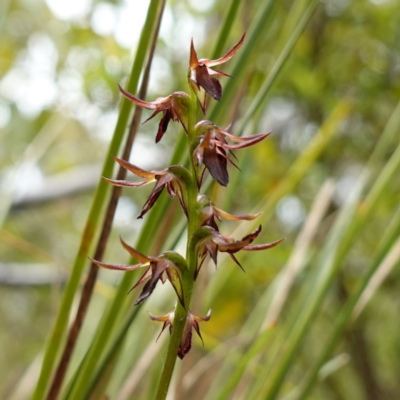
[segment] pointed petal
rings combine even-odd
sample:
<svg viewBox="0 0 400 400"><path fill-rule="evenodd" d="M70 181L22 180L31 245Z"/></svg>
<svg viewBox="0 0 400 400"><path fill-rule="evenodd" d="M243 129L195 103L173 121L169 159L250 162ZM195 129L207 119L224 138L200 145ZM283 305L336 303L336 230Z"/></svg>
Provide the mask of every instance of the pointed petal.
<svg viewBox="0 0 400 400"><path fill-rule="evenodd" d="M200 338L202 342L202 343L204 347L204 342L202 337L201 334L199 326L197 321L195 320L193 320L193 327Z"/></svg>
<svg viewBox="0 0 400 400"><path fill-rule="evenodd" d="M217 145L216 151L218 155L224 158L232 165L240 171L240 169L234 161L227 156L225 151L219 147ZM238 158L232 154L234 153L231 153L234 157L236 159Z"/></svg>
<svg viewBox="0 0 400 400"><path fill-rule="evenodd" d="M114 156L115 161L116 161L124 168L136 175L143 178L148 179L155 180L155 173L153 172L146 171L122 159L115 157Z"/></svg>
<svg viewBox="0 0 400 400"><path fill-rule="evenodd" d="M211 316L211 311L210 309L205 317L199 317L191 313L190 314L191 322L193 327L200 338L204 347L204 342L201 334L199 326L199 322L204 322L209 321L209 320Z"/></svg>
<svg viewBox="0 0 400 400"><path fill-rule="evenodd" d="M214 206L214 208L222 218L229 220L235 221L242 220L246 220L248 221L253 220L258 217L262 213L258 213L254 215L234 215L226 212Z"/></svg>
<svg viewBox="0 0 400 400"><path fill-rule="evenodd" d="M239 144L230 145L222 142L221 147L222 147L226 149L232 150L245 148L254 145L258 143L264 139L269 136L270 133L266 134L255 137L256 135L255 136L251 138L252 137L242 138L247 140L244 140Z"/></svg>
<svg viewBox="0 0 400 400"><path fill-rule="evenodd" d="M116 180L110 179L103 177L103 179L115 186L122 187L140 187L148 184L152 182L154 181L152 180L147 180L140 182L132 182L124 180Z"/></svg>
<svg viewBox="0 0 400 400"><path fill-rule="evenodd" d="M167 326L171 324L170 323L169 321L165 321L163 324L162 328L159 335L157 336L156 341L157 342L159 338Z"/></svg>
<svg viewBox="0 0 400 400"><path fill-rule="evenodd" d="M164 322L168 320L169 318L169 314L167 314L163 316L157 316L153 314L150 312L148 312L148 314L151 320L162 322Z"/></svg>
<svg viewBox="0 0 400 400"><path fill-rule="evenodd" d="M245 38L246 33L244 33L240 40L223 56L215 60L206 60L205 59L204 64L210 67L221 64L226 62L234 56L234 55L242 45Z"/></svg>
<svg viewBox="0 0 400 400"><path fill-rule="evenodd" d="M221 71L210 68L207 67L207 70L210 75L221 75L223 76L232 78L233 77Z"/></svg>
<svg viewBox="0 0 400 400"><path fill-rule="evenodd" d="M194 319L195 320L199 322L205 322L210 320L211 316L211 310L212 312L211 308L207 313L208 314L204 317L200 317L193 314L192 315Z"/></svg>
<svg viewBox="0 0 400 400"><path fill-rule="evenodd" d="M143 264L142 263L133 265L115 264L109 264L98 261L88 257L90 261L98 266L106 269L124 271L132 271L137 269L143 266Z"/></svg>
<svg viewBox="0 0 400 400"><path fill-rule="evenodd" d="M152 192L144 205L140 214L137 218L137 219L141 219L153 206L156 201L161 194L162 190L160 190L156 192Z"/></svg>
<svg viewBox="0 0 400 400"><path fill-rule="evenodd" d="M265 244L253 245L248 245L242 248L242 250L251 251L255 251L268 249L276 246L284 240L286 239L284 238L281 239L270 243Z"/></svg>
<svg viewBox="0 0 400 400"><path fill-rule="evenodd" d="M165 107L160 107L160 105L158 105L154 112L144 121L143 120L142 125L144 124L153 118L159 113L164 110Z"/></svg>
<svg viewBox="0 0 400 400"><path fill-rule="evenodd" d="M171 326L172 326L172 322L174 317L174 312L169 313L163 316L158 316L151 314L153 313L148 312L150 319L155 320L153 321L163 322L163 327L162 325L161 331L156 340L157 342L162 333L168 325Z"/></svg>
<svg viewBox="0 0 400 400"><path fill-rule="evenodd" d="M120 236L120 241L123 247L128 251L130 255L139 261L144 264L149 263L152 259L146 256L132 247L130 246L125 242L124 242L122 238Z"/></svg>
<svg viewBox="0 0 400 400"><path fill-rule="evenodd" d="M190 57L190 69L195 69L198 65L198 59L197 54L194 48L193 39L191 39Z"/></svg>
<svg viewBox="0 0 400 400"><path fill-rule="evenodd" d="M244 268L242 266L235 256L231 253L228 253L229 255L237 265L241 268L243 272L245 272Z"/></svg>
<svg viewBox="0 0 400 400"><path fill-rule="evenodd" d="M159 102L150 102L144 101L133 95L125 90L119 85L118 85L120 92L129 100L133 102L139 106L145 108L154 110L155 108L156 110L157 104Z"/></svg>
<svg viewBox="0 0 400 400"><path fill-rule="evenodd" d="M218 250L222 252L235 253L239 251L244 247L250 244L258 236L261 231L261 224L258 229L238 241L232 241L232 238L228 237L225 237L217 232L213 231L212 233L213 237L213 241L217 244Z"/></svg>
<svg viewBox="0 0 400 400"><path fill-rule="evenodd" d="M263 139L269 136L272 132L273 131L270 131L264 134L256 134L248 136L235 136L231 134L225 130L218 128L217 131L222 135L233 141L238 142L243 142L252 141L256 139L262 140Z"/></svg>

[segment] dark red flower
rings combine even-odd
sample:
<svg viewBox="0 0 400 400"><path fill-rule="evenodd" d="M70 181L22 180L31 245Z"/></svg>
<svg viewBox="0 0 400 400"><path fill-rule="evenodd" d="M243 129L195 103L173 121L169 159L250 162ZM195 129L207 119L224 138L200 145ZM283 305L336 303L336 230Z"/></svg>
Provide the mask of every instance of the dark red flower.
<svg viewBox="0 0 400 400"><path fill-rule="evenodd" d="M195 315L188 311L187 316L186 322L184 328L181 342L178 351L178 355L180 359L183 359L186 354L190 351L191 347L192 333L192 329L194 329L202 341L203 342L198 322L210 321L211 313L210 309L205 317L199 317ZM159 337L168 325L171 334L173 327L173 323L175 315L175 311L171 311L171 312L163 316L156 316L150 313L149 314L150 318L155 321L164 322Z"/></svg>
<svg viewBox="0 0 400 400"><path fill-rule="evenodd" d="M218 251L228 253L235 263L244 271L244 269L233 254L241 250L250 251L265 250L274 247L283 241L285 239L281 239L270 243L255 245L251 245L261 231L261 224L255 231L247 235L240 240L236 240L232 237L227 235L223 235L213 228L209 226L204 226L200 228L202 230L200 239L198 245L198 253L200 260L196 269L195 278L196 278L205 259L209 254L215 265L217 265L217 259Z"/></svg>
<svg viewBox="0 0 400 400"><path fill-rule="evenodd" d="M131 289L132 290L149 278L144 287L138 299L136 300L135 305L141 304L144 300L148 298L155 288L158 281L161 280L163 284L166 280L170 281L182 305L185 306L184 301L182 281L182 272L184 268L187 268L185 259L176 252L165 252L157 257L148 257L138 251L120 239L123 246L139 263L134 265L114 264L105 263L89 258L94 263L100 267L113 270L126 271L132 271L143 267L148 268L138 281Z"/></svg>
<svg viewBox="0 0 400 400"><path fill-rule="evenodd" d="M160 195L163 189L166 188L170 197L174 198L176 194L186 215L187 210L184 192L184 178L185 170L188 175L188 171L181 166L172 166L164 170L158 171L146 171L124 160L114 157L117 162L126 169L145 180L141 182L133 182L122 180L115 180L103 178L115 186L128 187L140 187L155 182L157 182L144 205L141 213L137 218L142 218L152 207Z"/></svg>
<svg viewBox="0 0 400 400"><path fill-rule="evenodd" d="M211 75L216 74L226 76L230 76L222 72L212 69L211 67L224 63L231 59L243 43L246 34L243 34L242 38L223 56L215 60L203 59L198 59L197 54L194 48L193 39L191 42L190 59L189 76L189 81L198 99L202 109L205 113L206 103L206 92L210 94L214 99L220 101L222 94L222 90L219 81L215 78L211 77Z"/></svg>
<svg viewBox="0 0 400 400"><path fill-rule="evenodd" d="M235 215L228 213L221 209L215 206L215 204L205 195L198 195L198 202L202 207L200 213L200 226L209 226L213 228L217 231L219 231L217 221L221 222L222 218L227 220L234 221L239 221L244 220L248 221L253 220L262 213L258 213L254 215Z"/></svg>
<svg viewBox="0 0 400 400"><path fill-rule="evenodd" d="M119 85L119 89L126 98L143 108L154 110L154 112L145 122L146 122L162 111L164 115L160 121L158 131L156 137L156 143L159 142L166 131L170 120L176 121L180 121L186 133L187 133L187 124L188 126L187 116L188 102L190 98L189 95L183 92L176 92L166 97L161 97L152 102L144 101L126 91Z"/></svg>
<svg viewBox="0 0 400 400"><path fill-rule="evenodd" d="M257 143L269 136L271 132L241 137L237 137L233 135L209 121L200 121L195 127L199 143L194 152L194 156L197 161L197 165L201 166L203 162L215 180L219 182L221 185L226 186L229 181L229 177L227 169L227 164L228 160L233 166L237 167L235 163L226 155L226 150L230 151L248 147ZM227 139L239 143L237 144L228 144ZM199 185L202 183L200 179Z"/></svg>

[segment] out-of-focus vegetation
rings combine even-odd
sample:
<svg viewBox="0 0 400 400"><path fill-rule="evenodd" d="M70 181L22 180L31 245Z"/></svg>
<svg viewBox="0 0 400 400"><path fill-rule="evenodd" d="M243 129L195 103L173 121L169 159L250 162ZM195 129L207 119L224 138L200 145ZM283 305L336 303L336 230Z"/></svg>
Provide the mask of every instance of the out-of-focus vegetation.
<svg viewBox="0 0 400 400"><path fill-rule="evenodd" d="M267 253L238 254L247 274L222 257L217 271L205 268L191 309L201 316L211 307L212 319L202 326L204 349L196 339L193 350L177 370L171 398L212 399L273 399L278 395L305 396L307 383L311 384L316 399L377 400L400 398L399 244L400 155L400 0L326 0L319 3L283 65L276 65L311 1L249 1L240 2L221 55L247 31L247 40L253 40L242 66L232 62L223 69L235 79L220 78L224 92L221 102L211 110L214 122L222 127L233 121L233 131L243 127L247 134L274 131L264 143L239 155L240 172L232 169L230 187L211 186L212 201L233 213L263 212L261 243L285 237L285 242ZM70 272L118 113L119 95L116 83L124 83L130 71L149 1L7 0L0 3L0 286L1 399L27 399L36 387L46 340L53 328L64 285ZM230 1L168 0L154 57L147 98L151 100L177 90L187 90L185 79L191 37L200 57L212 57ZM104 390L113 399L151 399L162 363L167 333L155 344L159 326L147 319L146 312L167 313L173 305L167 299L171 288L158 286L151 300L147 301L130 327L122 347L114 352L115 370L104 378ZM125 263L127 258L119 244L118 235L134 244L144 222L135 219L150 190L144 188L122 192L105 259ZM101 272L64 388L69 386L98 329L99 322L114 297L120 274ZM142 125L130 159L145 169L161 169L167 166L181 132L173 123L159 146L153 146L158 120ZM180 252L184 245L171 236L160 240L162 224L148 236L148 249L169 250L172 242ZM372 295L364 308L350 304L362 281L376 269L375 285L363 292ZM252 222L235 225L228 221L220 230L239 236L252 230ZM254 102L266 86L275 67L277 73L256 108ZM270 11L251 37L261 13L270 4ZM114 344L118 324L105 349ZM91 377L103 370L99 361ZM322 357L330 342L333 350ZM131 303L135 296L129 295L125 300ZM318 371L319 379L309 378Z"/></svg>

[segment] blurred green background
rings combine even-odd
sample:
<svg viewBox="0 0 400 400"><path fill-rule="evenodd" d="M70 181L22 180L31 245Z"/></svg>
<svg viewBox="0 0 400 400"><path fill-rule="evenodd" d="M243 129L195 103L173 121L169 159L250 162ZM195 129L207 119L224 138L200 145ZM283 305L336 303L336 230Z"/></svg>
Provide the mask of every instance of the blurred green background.
<svg viewBox="0 0 400 400"><path fill-rule="evenodd" d="M41 0L2 0L0 6L0 297L0 399L12 399L18 387L30 388L40 366L40 355L55 318L62 290L78 247L82 231L117 117L119 98L117 83L123 84L130 70L149 1ZM333 137L297 184L278 198L259 242L264 242L286 237L285 243L267 253L239 254L239 258L246 270L245 275L230 262L209 274L220 275L219 296L198 294L196 301L198 315L212 305L213 316L210 322L201 326L206 345L234 337L264 291L289 258L296 238L321 187L328 179L335 182L328 211L312 243L310 258L324 243L337 211L344 204L380 138L400 99L400 0L326 0L321 1L277 78L267 99L252 116L248 134L273 130L272 135L263 144L237 153L241 172L231 169L231 185L227 190L213 185L211 192L214 202L229 212L250 213L284 182L286 172L315 138L320 127L341 103L347 109L336 121ZM398 262L355 325L342 337L341 350L352 359L318 389L316 399L400 399L400 324L399 267ZM167 2L152 68L147 99L151 100L177 90L187 90L185 80L191 37L200 57L210 57L226 10L226 2L217 0L172 0ZM302 359L294 372L293 381L327 335L332 320L365 270L399 203L400 175L397 170L365 227L358 234L345 261L321 308L322 312L302 348ZM234 78L240 82L235 95L223 97L219 106L224 110L214 122L223 127L244 115L290 34L290 13L296 5L290 1L280 1L274 6L267 33L257 38L257 50L249 55L245 71ZM135 219L150 190L138 189L123 192L106 256L108 262L125 262L126 257L119 245L118 236L133 242L143 222ZM158 122L156 118L141 127L130 160L145 169L161 169L166 167L179 133L178 124L172 124L160 145L153 145ZM235 43L257 15L263 1L242 1L225 50ZM95 297L99 303L113 295L113 285L121 276L113 273L101 275ZM380 163L368 166L371 178L376 178L400 141L400 132L396 129ZM160 327L146 320L146 329L155 334ZM233 231L233 222L227 222L220 231L228 234ZM303 290L301 273L296 282L295 292ZM159 312L166 313L172 305L166 305ZM220 78L223 87L229 78Z"/></svg>

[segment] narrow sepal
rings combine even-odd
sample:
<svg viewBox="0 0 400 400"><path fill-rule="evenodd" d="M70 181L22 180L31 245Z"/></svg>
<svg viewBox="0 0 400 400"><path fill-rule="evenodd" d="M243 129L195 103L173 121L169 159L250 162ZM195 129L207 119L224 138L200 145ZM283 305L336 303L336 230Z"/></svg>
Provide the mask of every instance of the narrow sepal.
<svg viewBox="0 0 400 400"><path fill-rule="evenodd" d="M283 238L276 241L270 243L254 245L246 245L242 250L250 251L254 251L263 250L269 249L276 246L286 239L284 238Z"/></svg>
<svg viewBox="0 0 400 400"><path fill-rule="evenodd" d="M114 160L122 166L122 167L136 175L142 178L155 180L154 179L155 175L153 171L147 171L140 168L133 164L132 164L125 160L121 159L117 157L114 157Z"/></svg>
<svg viewBox="0 0 400 400"><path fill-rule="evenodd" d="M137 269L141 267L143 264L141 263L133 265L117 264L111 264L98 261L88 257L89 260L93 263L102 268L108 269L111 270L128 271L132 271Z"/></svg>
<svg viewBox="0 0 400 400"><path fill-rule="evenodd" d="M149 102L142 100L139 98L128 92L124 89L118 84L119 89L122 94L129 100L135 103L139 106L143 108L154 110L157 106L157 103L155 102Z"/></svg>
<svg viewBox="0 0 400 400"><path fill-rule="evenodd" d="M149 263L152 259L152 258L146 256L132 247L130 246L120 237L120 241L125 250L127 250L131 256L132 256L137 260L143 264Z"/></svg>
<svg viewBox="0 0 400 400"><path fill-rule="evenodd" d="M205 62L203 63L209 67L211 67L217 65L219 65L226 62L232 58L242 45L244 41L246 34L245 32L237 43L233 45L231 49L229 49L227 53L221 57L215 60L199 60Z"/></svg>
<svg viewBox="0 0 400 400"><path fill-rule="evenodd" d="M221 209L214 206L214 208L221 217L228 220L235 221L244 220L248 221L253 220L263 213L260 213L262 212L252 215L237 215L231 214L226 212Z"/></svg>
<svg viewBox="0 0 400 400"><path fill-rule="evenodd" d="M236 241L218 233L219 232L212 232L213 240L218 245L218 249L222 252L236 253L237 252L247 245L248 245L258 236L262 229L260 225L255 231L247 235L240 240Z"/></svg>

